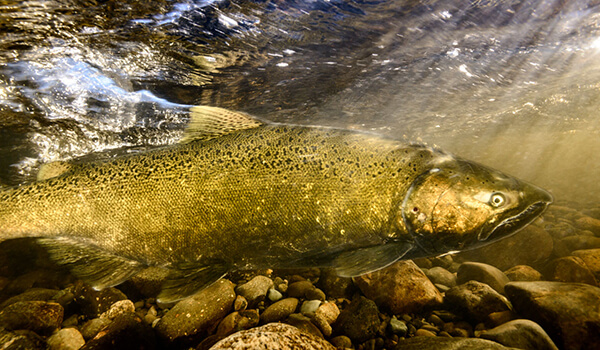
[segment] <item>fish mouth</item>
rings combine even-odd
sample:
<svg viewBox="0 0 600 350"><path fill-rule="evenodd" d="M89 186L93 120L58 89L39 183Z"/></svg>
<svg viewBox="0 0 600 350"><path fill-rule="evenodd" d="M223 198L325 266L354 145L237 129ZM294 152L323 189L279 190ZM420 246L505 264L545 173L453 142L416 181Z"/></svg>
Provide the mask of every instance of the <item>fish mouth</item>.
<svg viewBox="0 0 600 350"><path fill-rule="evenodd" d="M534 203L518 214L504 220L494 228L488 237L491 237L490 241L494 241L498 239L506 237L515 233L527 226L546 210L551 201L540 201L535 203Z"/></svg>

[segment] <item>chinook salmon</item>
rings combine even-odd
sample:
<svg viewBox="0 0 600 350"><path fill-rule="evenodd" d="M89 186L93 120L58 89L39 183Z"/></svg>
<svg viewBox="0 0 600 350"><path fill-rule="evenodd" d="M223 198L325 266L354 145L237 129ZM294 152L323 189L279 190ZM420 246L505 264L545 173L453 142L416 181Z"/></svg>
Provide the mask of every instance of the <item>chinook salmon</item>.
<svg viewBox="0 0 600 350"><path fill-rule="evenodd" d="M398 260L437 255L479 247L515 233L538 217L552 201L551 195L542 189L491 169L426 146L409 144L369 133L330 128L266 123L248 115L213 107L193 107L189 126L181 143L167 148L105 161L76 164L49 165L41 169L39 181L0 191L0 240L32 236L48 250L50 257L98 289L120 284L151 265L169 271L158 299L165 301L175 301L202 289L231 271L275 267L333 267L340 276L356 276L383 268Z"/></svg>

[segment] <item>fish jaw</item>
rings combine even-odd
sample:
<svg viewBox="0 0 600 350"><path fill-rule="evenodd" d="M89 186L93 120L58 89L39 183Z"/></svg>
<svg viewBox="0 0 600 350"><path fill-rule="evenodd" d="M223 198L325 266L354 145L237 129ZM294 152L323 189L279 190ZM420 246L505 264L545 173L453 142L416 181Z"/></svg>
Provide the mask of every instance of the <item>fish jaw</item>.
<svg viewBox="0 0 600 350"><path fill-rule="evenodd" d="M458 158L446 157L443 162L433 163L430 169L416 178L411 185L402 203L402 218L406 227L425 257L456 251L473 249L512 235L535 220L553 200L551 195L545 190L485 166Z"/></svg>

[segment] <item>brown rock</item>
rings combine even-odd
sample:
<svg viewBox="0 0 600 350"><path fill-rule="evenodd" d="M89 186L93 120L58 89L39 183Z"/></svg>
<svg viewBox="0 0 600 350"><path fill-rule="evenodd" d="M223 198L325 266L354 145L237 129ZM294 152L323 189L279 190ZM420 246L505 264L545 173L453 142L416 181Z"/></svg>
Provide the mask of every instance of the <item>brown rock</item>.
<svg viewBox="0 0 600 350"><path fill-rule="evenodd" d="M504 285L509 282L508 277L501 271L494 266L482 263L472 262L466 262L461 265L457 273L457 284L462 284L467 282L473 280L487 284L499 293L504 293Z"/></svg>
<svg viewBox="0 0 600 350"><path fill-rule="evenodd" d="M213 346L210 350L230 350L253 349L271 349L290 350L295 349L318 350L335 350L334 346L322 339L303 332L295 327L286 324L276 323L272 323L263 326L238 332L220 341Z"/></svg>
<svg viewBox="0 0 600 350"><path fill-rule="evenodd" d="M284 320L290 315L295 312L298 304L298 299L294 298L286 298L274 303L264 310L260 317L261 322L266 323L270 323Z"/></svg>
<svg viewBox="0 0 600 350"><path fill-rule="evenodd" d="M352 278L342 277L337 276L334 269L323 269L319 282L320 287L325 293L328 297L333 298L344 298L351 299L353 294L356 289L352 281Z"/></svg>
<svg viewBox="0 0 600 350"><path fill-rule="evenodd" d="M253 309L250 310L236 311L226 316L220 323L217 329L216 333L218 337L222 338L239 331L248 329L257 326L259 322L259 315L257 310Z"/></svg>
<svg viewBox="0 0 600 350"><path fill-rule="evenodd" d="M598 283L593 273L589 269L581 258L574 256L570 256L561 258L554 261L554 269L553 280L561 282L567 282L584 283L596 286Z"/></svg>
<svg viewBox="0 0 600 350"><path fill-rule="evenodd" d="M590 249L588 250L577 250L573 252L573 256L580 258L584 262L587 267L594 275L597 281L600 281L600 249Z"/></svg>
<svg viewBox="0 0 600 350"><path fill-rule="evenodd" d="M587 235L575 235L569 236L564 238L560 240L566 247L570 251L589 249L595 249L600 248L600 237L598 237Z"/></svg>
<svg viewBox="0 0 600 350"><path fill-rule="evenodd" d="M358 296L341 312L334 324L334 328L338 334L346 335L356 343L361 343L369 339L374 338L381 324L381 322L376 304L372 301L362 296Z"/></svg>
<svg viewBox="0 0 600 350"><path fill-rule="evenodd" d="M329 337L332 333L332 329L331 325L336 321L340 313L340 311L336 304L332 302L325 302L319 306L315 313L313 321L319 328L325 336Z"/></svg>
<svg viewBox="0 0 600 350"><path fill-rule="evenodd" d="M55 330L59 328L63 320L64 310L60 304L51 302L39 301L21 301L12 304L0 311L0 327L10 330L16 330L25 329L30 330L42 335L49 335Z"/></svg>
<svg viewBox="0 0 600 350"><path fill-rule="evenodd" d="M307 292L315 288L311 282L306 280L304 280L300 281L294 282L289 285L287 290L288 296L296 298L305 298Z"/></svg>
<svg viewBox="0 0 600 350"><path fill-rule="evenodd" d="M456 255L454 260L461 259L464 261L477 261L492 265L503 271L508 269L516 265L526 265L537 266L536 264L543 262L550 256L553 250L553 239L544 229L534 225L530 225L512 236L505 238L494 243L474 250L462 252Z"/></svg>
<svg viewBox="0 0 600 350"><path fill-rule="evenodd" d="M592 232L599 237L600 233L600 220L598 219L587 216L582 216L575 221L575 226L579 228L584 230L588 230Z"/></svg>
<svg viewBox="0 0 600 350"><path fill-rule="evenodd" d="M209 328L213 327L223 318L228 314L232 307L236 296L233 287L233 283L225 279L222 279L192 296L179 302L164 315L158 322L155 327L157 334L163 339L168 342L176 342L184 344L201 337Z"/></svg>
<svg viewBox="0 0 600 350"><path fill-rule="evenodd" d="M485 320L490 313L510 310L510 304L506 298L494 290L486 284L475 281L468 281L470 282L454 287L447 291L443 302L447 305L448 309L464 315L467 318L480 322Z"/></svg>
<svg viewBox="0 0 600 350"><path fill-rule="evenodd" d="M536 281L541 280L542 276L540 272L529 266L525 265L518 265L511 268L503 273L512 281Z"/></svg>
<svg viewBox="0 0 600 350"><path fill-rule="evenodd" d="M442 304L442 296L436 288L417 265L411 260L397 262L386 268L372 273L360 276L355 278L355 283L367 297L373 300L381 307L389 309L392 313L396 314L416 312L426 308L431 308Z"/></svg>
<svg viewBox="0 0 600 350"><path fill-rule="evenodd" d="M589 349L597 349L600 342L600 288L584 284L538 281L540 282L511 282L505 286L505 290L513 305L515 310L518 314L539 324L550 336L558 347L568 350Z"/></svg>

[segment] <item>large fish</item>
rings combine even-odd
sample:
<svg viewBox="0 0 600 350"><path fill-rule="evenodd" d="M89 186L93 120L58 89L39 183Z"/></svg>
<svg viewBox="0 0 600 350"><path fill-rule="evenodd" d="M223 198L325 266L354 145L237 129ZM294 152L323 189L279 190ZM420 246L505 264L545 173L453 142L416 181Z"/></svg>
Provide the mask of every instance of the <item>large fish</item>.
<svg viewBox="0 0 600 350"><path fill-rule="evenodd" d="M334 267L341 276L356 276L383 268L400 259L439 255L482 246L512 234L534 220L552 201L551 195L543 190L497 171L426 146L408 144L373 134L332 128L285 125L263 122L248 115L213 107L193 107L190 124L182 143L168 148L99 162L63 165L59 172L54 165L40 170L43 180L0 191L0 240L24 237L37 237L37 241L48 249L50 256L98 289L119 284L149 266L164 268L170 273L158 298L163 301L175 301L193 293L234 270L280 267Z"/></svg>

